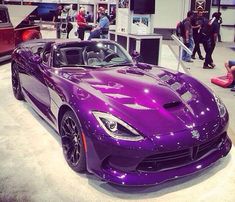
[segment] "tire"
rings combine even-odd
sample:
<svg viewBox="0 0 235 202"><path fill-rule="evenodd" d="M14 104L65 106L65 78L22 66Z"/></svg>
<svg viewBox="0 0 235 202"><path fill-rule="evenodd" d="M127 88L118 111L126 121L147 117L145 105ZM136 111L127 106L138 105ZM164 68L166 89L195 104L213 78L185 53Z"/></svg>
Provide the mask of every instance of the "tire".
<svg viewBox="0 0 235 202"><path fill-rule="evenodd" d="M24 42L30 40L43 38L41 36L41 33L39 31L35 30L27 30L23 32L22 35L22 41Z"/></svg>
<svg viewBox="0 0 235 202"><path fill-rule="evenodd" d="M60 132L61 140L63 151L64 156L68 164L74 171L79 172L84 172L86 169L86 158L83 140L82 139L82 131L79 123L77 118L73 112L71 111L67 111L63 116L63 117L60 123Z"/></svg>
<svg viewBox="0 0 235 202"><path fill-rule="evenodd" d="M12 74L12 87L13 93L16 99L19 100L24 100L24 97L22 91L19 75L18 65L15 63L13 63L11 68Z"/></svg>

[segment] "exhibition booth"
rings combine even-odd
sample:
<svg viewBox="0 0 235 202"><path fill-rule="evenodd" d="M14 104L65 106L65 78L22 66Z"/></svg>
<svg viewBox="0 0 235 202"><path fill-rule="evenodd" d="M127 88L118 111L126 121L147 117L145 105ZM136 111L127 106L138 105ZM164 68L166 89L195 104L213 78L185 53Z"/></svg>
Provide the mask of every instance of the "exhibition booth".
<svg viewBox="0 0 235 202"><path fill-rule="evenodd" d="M153 4L154 1L148 1L148 8L152 9L147 16L141 16L145 19L139 19L135 17L135 13L143 14L143 11L138 12L134 12L134 2L136 2L137 10L144 7L139 5L143 5L144 1L135 1L129 0L127 1L119 1L127 6L132 12L127 13L134 16L125 16L127 14L126 9L121 9L118 19L124 27L130 25L127 30L116 30L126 34L126 31L133 34L144 34L146 27L143 25L149 24L147 27L147 32L150 31L162 35L164 39L171 39L171 34L173 34L177 23L183 19L189 9L196 12L198 8L203 9L205 17L209 18L213 13L219 11L222 13L223 22L221 25L220 32L223 42L234 42L235 30L234 26L235 12L234 13L235 6L233 0L181 0L177 1L165 0L157 0L155 6ZM117 0L70 0L68 1L62 0L4 0L3 4L26 5L37 5L38 9L32 14L36 14L36 18L44 22L51 22L53 17L51 11L55 10L58 4L69 6L73 7L75 13L80 7L84 7L87 12L89 12L91 23L95 23L97 18L97 11L100 6L106 9L108 14L116 19L116 11L120 5ZM145 23L137 23L141 20ZM115 26L111 26L111 29L115 29ZM131 23L130 18L134 18ZM123 14L125 18L121 18ZM151 19L150 23L147 21Z"/></svg>
<svg viewBox="0 0 235 202"><path fill-rule="evenodd" d="M2 0L0 6L0 155L0 201L216 201L234 202L235 198L235 170L234 127L232 123L235 118L233 107L233 95L226 96L225 90L211 84L209 78L211 73L200 66L202 61L195 60L193 65L181 62L181 48L191 55L192 51L174 34L177 23L184 19L189 9L195 13L202 10L205 17L210 18L212 13L220 8L223 18L221 29L222 41L234 42L235 32L235 2L230 0L181 0L177 1L167 0ZM94 28L101 26L101 18L107 18L110 24L105 34L87 41ZM85 40L79 39L77 16L79 10L90 29L85 31ZM233 49L221 46L219 50L215 56L233 54ZM214 74L223 72L222 68L216 67ZM68 23L72 24L71 30L67 32ZM68 15L63 19L63 12ZM56 34L59 29L60 37Z"/></svg>

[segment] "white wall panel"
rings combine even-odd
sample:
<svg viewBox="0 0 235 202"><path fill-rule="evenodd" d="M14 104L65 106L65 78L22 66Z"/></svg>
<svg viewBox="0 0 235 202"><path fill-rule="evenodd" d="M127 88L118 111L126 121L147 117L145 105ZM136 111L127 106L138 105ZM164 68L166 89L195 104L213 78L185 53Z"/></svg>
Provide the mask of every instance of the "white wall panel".
<svg viewBox="0 0 235 202"><path fill-rule="evenodd" d="M190 4L190 0L156 0L155 11L155 15L153 15L153 27L156 28L175 28L177 23L185 17L188 10L189 10Z"/></svg>
<svg viewBox="0 0 235 202"><path fill-rule="evenodd" d="M235 25L235 7L228 7L225 9L221 8L220 12L222 13L223 24L221 25ZM220 30L222 41L227 42L233 42L235 38L235 28L233 27L227 27L221 26L221 30ZM217 12L218 8L216 7L212 7L211 11L211 15L215 12Z"/></svg>

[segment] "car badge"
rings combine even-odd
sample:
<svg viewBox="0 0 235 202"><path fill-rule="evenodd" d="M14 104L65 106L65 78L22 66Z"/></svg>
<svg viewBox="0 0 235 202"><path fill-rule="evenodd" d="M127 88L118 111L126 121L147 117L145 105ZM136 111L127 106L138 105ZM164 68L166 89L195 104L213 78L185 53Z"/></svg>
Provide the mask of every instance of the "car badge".
<svg viewBox="0 0 235 202"><path fill-rule="evenodd" d="M191 131L192 137L192 138L199 139L200 135L201 134L197 131L199 130L193 130Z"/></svg>

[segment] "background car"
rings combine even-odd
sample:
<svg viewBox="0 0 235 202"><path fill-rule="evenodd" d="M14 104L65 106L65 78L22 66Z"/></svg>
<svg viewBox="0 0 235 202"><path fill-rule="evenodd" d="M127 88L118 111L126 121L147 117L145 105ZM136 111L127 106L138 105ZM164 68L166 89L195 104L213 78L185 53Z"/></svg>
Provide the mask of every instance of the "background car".
<svg viewBox="0 0 235 202"><path fill-rule="evenodd" d="M28 7L30 8L25 7L25 8L21 10L19 9L23 7L17 6L12 6L14 5L9 6L11 13L9 13L7 6L1 5L0 6L0 45L1 43L0 50L0 62L7 60L11 58L11 54L12 52L19 43L29 40L36 39L40 39L41 37L40 28L38 25L34 25L34 24L27 16L37 7ZM15 12L17 8L18 12Z"/></svg>
<svg viewBox="0 0 235 202"><path fill-rule="evenodd" d="M31 104L35 111L57 130L60 136L64 155L66 160L72 169L78 172L86 170L109 182L122 185L152 185L183 176L202 170L228 154L231 148L231 141L227 134L228 121L229 117L226 108L219 98L205 86L195 79L185 74L152 65L140 63L134 63L129 54L119 45L114 42L102 40L92 41L52 40L36 40L21 44L13 53L12 64L12 84L15 97L20 100L24 99Z"/></svg>

